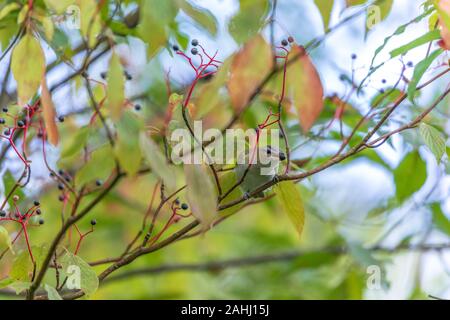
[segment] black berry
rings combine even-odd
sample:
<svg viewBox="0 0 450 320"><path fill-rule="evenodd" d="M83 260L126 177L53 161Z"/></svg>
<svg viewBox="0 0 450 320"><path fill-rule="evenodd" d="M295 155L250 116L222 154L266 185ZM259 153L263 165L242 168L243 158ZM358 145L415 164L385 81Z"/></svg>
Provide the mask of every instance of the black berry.
<svg viewBox="0 0 450 320"><path fill-rule="evenodd" d="M65 187L64 184L60 183L58 185L58 189L62 191L62 189L63 191Z"/></svg>
<svg viewBox="0 0 450 320"><path fill-rule="evenodd" d="M92 222L90 222L92 226L94 226L98 223L97 222L94 218L93 220L90 221Z"/></svg>
<svg viewBox="0 0 450 320"><path fill-rule="evenodd" d="M174 201L176 205L179 205L180 204L180 200L178 199L177 199Z"/></svg>
<svg viewBox="0 0 450 320"><path fill-rule="evenodd" d="M184 202L181 206L181 207L183 210L187 210L188 209L188 205L185 203Z"/></svg>
<svg viewBox="0 0 450 320"><path fill-rule="evenodd" d="M288 37L288 42L290 43L294 42L294 38L291 36Z"/></svg>
<svg viewBox="0 0 450 320"><path fill-rule="evenodd" d="M3 132L5 136L9 136L10 134L10 130L9 129L5 129L7 130L3 130L5 131Z"/></svg>
<svg viewBox="0 0 450 320"><path fill-rule="evenodd" d="M6 216L6 212L3 210L1 210L0 213L0 217L5 217Z"/></svg>
<svg viewBox="0 0 450 320"><path fill-rule="evenodd" d="M34 202L35 207L36 206L40 206L40 202L36 200Z"/></svg>
<svg viewBox="0 0 450 320"><path fill-rule="evenodd" d="M5 114L6 113L9 111L7 107L3 107L2 110Z"/></svg>
<svg viewBox="0 0 450 320"><path fill-rule="evenodd" d="M39 224L42 225L43 225L45 221L43 220L45 219L39 219Z"/></svg>
<svg viewBox="0 0 450 320"><path fill-rule="evenodd" d="M35 209L37 210L35 211L37 215L41 215L42 211L41 213L41 209L37 208L39 209Z"/></svg>
<svg viewBox="0 0 450 320"><path fill-rule="evenodd" d="M24 121L20 120L17 122L17 126L20 128L24 127L25 125Z"/></svg>
<svg viewBox="0 0 450 320"><path fill-rule="evenodd" d="M0 118L0 124L5 124L5 119L4 118Z"/></svg>
<svg viewBox="0 0 450 320"><path fill-rule="evenodd" d="M193 39L191 42L192 47L193 46L197 46L199 43L197 39Z"/></svg>
<svg viewBox="0 0 450 320"><path fill-rule="evenodd" d="M173 45L172 48L174 51L179 51L179 49L178 45Z"/></svg>
<svg viewBox="0 0 450 320"><path fill-rule="evenodd" d="M101 179L100 181L99 179L95 181L96 186L100 187L100 185L101 187L103 183Z"/></svg>
<svg viewBox="0 0 450 320"><path fill-rule="evenodd" d="M136 111L140 111L141 109L141 105L140 104L136 104L134 107Z"/></svg>
<svg viewBox="0 0 450 320"><path fill-rule="evenodd" d="M192 54L194 55L198 54L198 50L196 48L192 48L191 51Z"/></svg>
<svg viewBox="0 0 450 320"><path fill-rule="evenodd" d="M353 53L351 56L351 57L353 60L357 59L357 55Z"/></svg>
<svg viewBox="0 0 450 320"><path fill-rule="evenodd" d="M65 199L64 195L59 195L58 198L59 201L63 202Z"/></svg>
<svg viewBox="0 0 450 320"><path fill-rule="evenodd" d="M412 61L409 61L407 64L408 67L413 67L414 65Z"/></svg>
<svg viewBox="0 0 450 320"><path fill-rule="evenodd" d="M58 119L60 122L64 122L65 119L64 116L59 116Z"/></svg>
<svg viewBox="0 0 450 320"><path fill-rule="evenodd" d="M285 39L284 38L281 42L282 46L287 46L288 45L288 41Z"/></svg>

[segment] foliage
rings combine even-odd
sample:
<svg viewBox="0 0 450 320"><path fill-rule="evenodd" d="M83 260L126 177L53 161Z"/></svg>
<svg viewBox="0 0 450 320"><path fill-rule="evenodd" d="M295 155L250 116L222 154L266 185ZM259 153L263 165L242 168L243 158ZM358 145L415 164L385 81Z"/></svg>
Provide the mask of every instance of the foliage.
<svg viewBox="0 0 450 320"><path fill-rule="evenodd" d="M401 10L394 0L346 0L344 10L337 15L338 1L310 0L311 7L321 16L321 32L291 30L279 17L290 10L302 17L310 16L296 0L287 5L275 0L236 0L236 10L222 26L221 14L189 0L142 0L112 1L78 0L11 1L0 2L0 32L2 77L0 124L0 294L30 299L127 298L240 298L263 299L279 298L362 299L371 295L366 272L376 265L385 273L398 251L441 251L448 248L449 220L445 208L447 193L441 191L450 171L448 147L450 8L449 0L427 0L418 5L418 15L396 26L390 19L391 10ZM334 58L334 49L326 44L336 29L347 28L362 15L367 19L361 37L367 41L379 26L391 30L362 68L355 52L345 62ZM392 178L395 191L382 190L361 208L352 204L372 187L371 172L357 171L362 162ZM229 146L236 152L236 143L219 134L230 129L250 130L256 138L230 157L211 150L215 146ZM238 172L237 167L261 150L278 164L265 178L254 174L265 167L261 160ZM428 214L426 234L415 230L404 236L401 230L413 212ZM429 29L404 42L397 41L423 20L428 20ZM192 141L180 153L173 138L181 129ZM394 62L401 66L396 79L376 80ZM226 51L211 49L224 32L229 37ZM341 175L347 170L356 172L358 182L351 186ZM340 82L335 92L329 65L338 68ZM428 236L432 231L444 239L443 244L428 243ZM414 283L415 293L410 296L422 296L421 283ZM187 163L190 156L203 158L203 164ZM215 129L215 134L200 142L206 129ZM413 52L424 52L411 62L404 60ZM315 51L328 54L332 61L324 61ZM215 163L211 160L227 157L228 163ZM398 166L388 159L391 154L397 155ZM278 133L267 138L262 135L265 130ZM154 275L142 282L134 276ZM390 284L383 274L384 291ZM384 242L393 233L397 241ZM199 39L187 33L195 29ZM196 124L200 119L203 127L198 131ZM253 269L227 269L248 266Z"/></svg>

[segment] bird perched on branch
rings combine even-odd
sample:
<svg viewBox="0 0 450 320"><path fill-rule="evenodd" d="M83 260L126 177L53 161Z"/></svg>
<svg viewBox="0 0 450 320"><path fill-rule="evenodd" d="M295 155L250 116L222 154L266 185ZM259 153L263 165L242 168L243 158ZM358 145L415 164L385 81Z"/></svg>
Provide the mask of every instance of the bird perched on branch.
<svg viewBox="0 0 450 320"><path fill-rule="evenodd" d="M242 180L240 187L244 193L244 197L249 198L251 193L263 185L275 179L276 179L280 162L286 160L286 155L277 148L269 145L260 147L254 151L250 151L249 153L243 153L238 156L237 163L235 171L238 182ZM264 197L263 191L253 197Z"/></svg>

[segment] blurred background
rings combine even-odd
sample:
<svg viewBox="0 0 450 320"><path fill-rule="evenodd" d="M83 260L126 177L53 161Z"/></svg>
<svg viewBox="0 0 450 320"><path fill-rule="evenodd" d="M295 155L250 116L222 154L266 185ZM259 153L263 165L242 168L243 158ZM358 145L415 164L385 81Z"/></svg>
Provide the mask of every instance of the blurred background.
<svg viewBox="0 0 450 320"><path fill-rule="evenodd" d="M433 244L450 244L450 230L436 226L434 208L449 226L450 212L450 183L448 162L438 163L414 131L394 137L384 145L315 175L301 183L301 190L306 209L305 229L300 239L275 199L247 207L203 235L179 241L164 249L142 257L107 280L91 298L97 299L404 299L437 297L450 299L450 251L434 250ZM347 78L359 84L367 75L376 49L401 25L410 21L423 12L420 0L395 0L387 17L367 32L365 13L352 19L329 34L310 54L319 73L327 96L345 96L351 86ZM79 255L87 262L118 255L136 234L156 181L152 175L125 180L89 214L98 221L94 232L84 239ZM116 48L132 78L126 85L127 97L134 97L143 106L142 115L150 120L156 108L167 104L166 77L169 73L172 87L181 92L194 78L188 63L164 48L152 59L148 59L146 45L139 39L130 37ZM230 20L241 11L238 0L190 0L191 4L212 14L217 22L217 31L213 36L183 11L178 12L173 29L179 32L169 42L176 43L195 38L210 52L218 51L218 59L225 60L240 48ZM428 46L421 46L396 59L389 59L389 52L427 32L429 28L428 18L407 27L404 33L395 37L376 58L378 62L388 61L371 76L361 95L352 95L348 102L360 115L368 110L373 99L397 82L404 64L410 61L415 64L425 56ZM325 31L322 15L313 0L278 0L273 35L277 43L291 35L301 45L321 37ZM58 191L50 182L40 154L31 154L33 178L24 193L30 197L39 196L46 219L46 226L30 232L35 242L40 243L52 238L60 223L61 203L57 201ZM58 114L75 114L61 130L74 134L71 128L87 122L90 116L76 113L87 106L87 93L74 81L55 90L53 95ZM313 157L312 165L337 151L341 141L331 138L307 140L293 123L289 128L292 145L298 145L293 156L298 159ZM426 166L426 183L406 201L395 200L399 180L408 183L409 175L422 174L416 166L399 173L397 167L412 149L417 149ZM346 0L335 0L329 23L331 28L347 17L361 10L362 6L346 7ZM425 89L415 103L418 108L429 105L449 82L448 75ZM9 175L17 176L19 165L9 153L0 172L0 196L4 197ZM90 76L102 82L101 73L107 71L109 58L107 53L89 68ZM446 99L435 116L449 135L450 100ZM50 87L64 78L73 67L65 65L59 67L48 74ZM390 125L394 128L414 114L415 110L407 105ZM55 167L60 166L61 149L48 146L48 159ZM81 40L78 32L65 29L68 45L73 46ZM266 116L255 106L244 116L254 122ZM381 284L371 286L373 271L380 272ZM45 46L48 62L55 58L54 50ZM270 41L270 26L264 26L260 32ZM135 3L123 4L125 13L134 11ZM88 218L78 226L83 230L90 230ZM1 262L0 274L8 274L7 263ZM0 75L8 68L4 59L0 65ZM84 56L74 56L74 65L80 64ZM14 91L14 81L8 81L6 90ZM414 68L408 68L404 77L411 78ZM336 254L333 249L347 247L345 252ZM330 130L340 131L338 124ZM268 5L266 16L272 13ZM367 250L371 246L381 250Z"/></svg>

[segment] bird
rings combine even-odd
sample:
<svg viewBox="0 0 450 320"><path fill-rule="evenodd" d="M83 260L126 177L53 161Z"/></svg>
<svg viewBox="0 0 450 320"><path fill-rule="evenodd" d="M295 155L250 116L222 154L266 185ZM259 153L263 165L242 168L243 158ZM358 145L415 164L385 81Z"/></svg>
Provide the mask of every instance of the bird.
<svg viewBox="0 0 450 320"><path fill-rule="evenodd" d="M253 163L249 166L249 153L244 152L237 156L237 164L234 170L238 182L243 181L239 184L241 189L244 194L244 198L249 199L251 193L261 186L277 178L277 174L280 162L286 160L286 155L277 148L273 146L268 145L260 147L256 150L254 155L250 152L253 158ZM264 197L264 192L260 192L253 196L259 198Z"/></svg>

